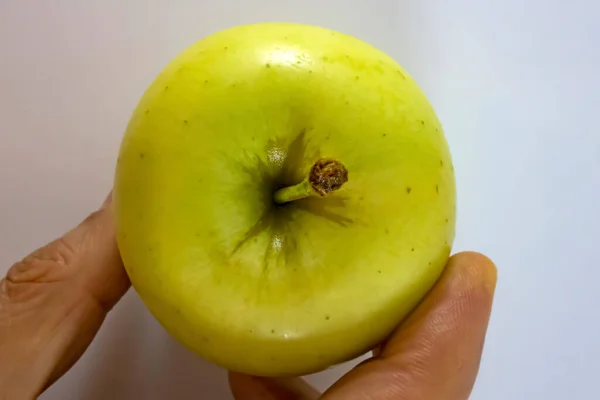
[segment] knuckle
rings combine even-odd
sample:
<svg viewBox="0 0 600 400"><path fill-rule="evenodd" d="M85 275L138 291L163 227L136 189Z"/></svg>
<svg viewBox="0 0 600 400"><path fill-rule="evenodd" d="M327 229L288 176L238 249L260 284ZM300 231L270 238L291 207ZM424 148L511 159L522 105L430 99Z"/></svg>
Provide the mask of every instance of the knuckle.
<svg viewBox="0 0 600 400"><path fill-rule="evenodd" d="M36 297L43 285L39 284L47 281L50 267L48 262L36 259L32 259L25 261L21 261L13 265L9 270L0 287L1 293L5 301L12 303L22 303Z"/></svg>
<svg viewBox="0 0 600 400"><path fill-rule="evenodd" d="M47 247L47 257L45 257L47 260L56 262L64 266L72 265L77 253L77 247L71 243L63 237L62 237L50 243Z"/></svg>
<svg viewBox="0 0 600 400"><path fill-rule="evenodd" d="M59 264L66 267L73 264L75 258L77 253L77 246L73 244L68 240L63 237L61 237L32 253L20 262L23 264L22 269L40 262L47 262Z"/></svg>
<svg viewBox="0 0 600 400"><path fill-rule="evenodd" d="M64 238L59 238L29 255L11 266L8 271L0 286L0 293L9 300L18 302L35 297L36 293L41 293L45 288L49 284L64 280L71 272L73 263L76 256L76 248Z"/></svg>
<svg viewBox="0 0 600 400"><path fill-rule="evenodd" d="M40 283L52 281L51 276L55 274L55 270L61 265L55 261L31 257L16 263L10 268L6 276L6 280L10 283L14 284L25 283Z"/></svg>
<svg viewBox="0 0 600 400"><path fill-rule="evenodd" d="M102 210L90 214L76 229L36 250L11 266L4 279L0 279L0 307L2 302L22 302L41 295L47 290L49 286L67 280L73 275L77 273L77 265L85 255L85 250L91 240L90 233L93 229L89 229L103 223Z"/></svg>

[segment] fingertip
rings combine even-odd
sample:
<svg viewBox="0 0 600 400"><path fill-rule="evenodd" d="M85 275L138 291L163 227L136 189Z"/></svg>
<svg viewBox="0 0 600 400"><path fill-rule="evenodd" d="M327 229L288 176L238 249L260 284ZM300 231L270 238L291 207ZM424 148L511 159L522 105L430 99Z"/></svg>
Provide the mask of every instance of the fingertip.
<svg viewBox="0 0 600 400"><path fill-rule="evenodd" d="M493 295L497 284L497 268L494 262L488 257L480 253L472 251L464 251L456 254L449 259L448 266L451 273L459 275L472 285L484 288Z"/></svg>

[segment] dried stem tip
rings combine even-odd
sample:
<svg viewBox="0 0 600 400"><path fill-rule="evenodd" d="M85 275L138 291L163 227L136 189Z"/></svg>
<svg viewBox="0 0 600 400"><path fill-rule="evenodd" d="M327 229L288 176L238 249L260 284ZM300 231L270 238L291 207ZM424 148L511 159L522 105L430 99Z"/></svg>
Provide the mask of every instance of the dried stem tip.
<svg viewBox="0 0 600 400"><path fill-rule="evenodd" d="M328 159L324 158L317 161L311 169L309 176L309 181L312 187L319 195L324 196L332 192L340 189L348 180L348 172L342 163L334 159Z"/></svg>

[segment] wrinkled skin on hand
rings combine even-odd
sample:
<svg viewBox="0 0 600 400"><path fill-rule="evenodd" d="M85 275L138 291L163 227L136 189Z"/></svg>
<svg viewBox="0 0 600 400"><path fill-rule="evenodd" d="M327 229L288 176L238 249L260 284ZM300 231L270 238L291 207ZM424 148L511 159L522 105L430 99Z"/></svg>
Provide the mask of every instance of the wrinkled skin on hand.
<svg viewBox="0 0 600 400"><path fill-rule="evenodd" d="M11 267L5 278L0 281L0 399L33 399L64 374L79 358L90 344L107 314L131 286L117 250L110 195L101 209L93 213L75 228L60 238L35 251ZM477 374L492 304L496 280L496 268L490 260L477 253L465 252L452 257L439 281L429 294L388 340L375 350L373 357L357 366L322 395L300 378L268 379L230 373L230 389L237 400L269 399L380 400L463 400L469 397Z"/></svg>
<svg viewBox="0 0 600 400"><path fill-rule="evenodd" d="M93 213L78 226L60 238L37 250L12 266L0 284L0 361L0 399L32 399L61 376L79 359L94 337L103 322L106 315L127 290L130 285L119 256L114 235L114 223L110 209L110 196L99 210Z"/></svg>

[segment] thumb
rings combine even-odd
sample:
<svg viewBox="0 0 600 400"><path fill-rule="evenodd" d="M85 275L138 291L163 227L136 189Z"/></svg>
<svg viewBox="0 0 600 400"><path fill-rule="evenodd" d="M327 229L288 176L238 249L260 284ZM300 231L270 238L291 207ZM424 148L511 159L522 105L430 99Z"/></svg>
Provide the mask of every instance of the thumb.
<svg viewBox="0 0 600 400"><path fill-rule="evenodd" d="M463 253L452 256L442 277L424 300L383 346L377 356L358 366L329 389L322 399L327 400L439 400L465 400L469 397L477 375L493 299L496 281L496 267L485 257L476 253Z"/></svg>

